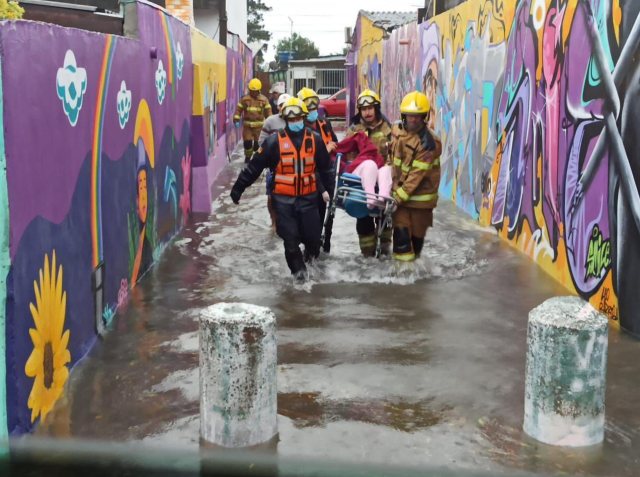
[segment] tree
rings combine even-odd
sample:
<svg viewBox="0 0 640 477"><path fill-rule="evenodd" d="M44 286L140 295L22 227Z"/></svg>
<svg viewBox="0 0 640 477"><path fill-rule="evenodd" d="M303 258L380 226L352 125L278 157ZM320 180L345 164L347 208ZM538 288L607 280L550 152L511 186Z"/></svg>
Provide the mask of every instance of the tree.
<svg viewBox="0 0 640 477"><path fill-rule="evenodd" d="M350 47L348 46L344 46L346 47L343 47L342 51L334 53L333 53L329 56L346 56L348 53L350 49Z"/></svg>
<svg viewBox="0 0 640 477"><path fill-rule="evenodd" d="M264 20L263 13L273 10L272 8L266 5L260 0L247 0L247 27L248 41L249 43L259 41L268 42L271 38L271 33L265 29L263 24Z"/></svg>
<svg viewBox="0 0 640 477"><path fill-rule="evenodd" d="M312 41L294 32L292 38L279 39L276 50L277 52L286 51L295 51L295 60L302 60L311 58L315 58L319 56L319 50Z"/></svg>

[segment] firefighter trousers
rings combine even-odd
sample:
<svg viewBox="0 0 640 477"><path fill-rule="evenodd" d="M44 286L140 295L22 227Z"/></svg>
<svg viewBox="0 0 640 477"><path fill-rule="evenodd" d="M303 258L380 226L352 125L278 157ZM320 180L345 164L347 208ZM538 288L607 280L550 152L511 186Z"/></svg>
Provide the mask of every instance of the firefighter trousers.
<svg viewBox="0 0 640 477"><path fill-rule="evenodd" d="M293 198L274 195L272 201L276 217L276 233L284 240L285 258L292 274L297 277L306 271L306 264L319 257L320 248L321 226L318 218L317 193L301 197ZM300 248L300 244L305 245L304 255Z"/></svg>
<svg viewBox="0 0 640 477"><path fill-rule="evenodd" d="M398 207L393 216L393 253L395 259L403 261L412 261L419 257L423 247L427 229L433 225L433 209L415 208L406 207L402 205Z"/></svg>
<svg viewBox="0 0 640 477"><path fill-rule="evenodd" d="M356 229L359 239L360 250L363 256L368 257L374 257L376 250L376 231L379 225L380 218L368 217L357 219L356 225ZM382 251L383 254L388 254L391 246L392 232L391 228L383 228L380 239Z"/></svg>
<svg viewBox="0 0 640 477"><path fill-rule="evenodd" d="M252 128L246 125L243 128L243 144L244 148L245 162L247 162L251 158L254 153L258 151L259 147L258 141L260 134L261 128Z"/></svg>

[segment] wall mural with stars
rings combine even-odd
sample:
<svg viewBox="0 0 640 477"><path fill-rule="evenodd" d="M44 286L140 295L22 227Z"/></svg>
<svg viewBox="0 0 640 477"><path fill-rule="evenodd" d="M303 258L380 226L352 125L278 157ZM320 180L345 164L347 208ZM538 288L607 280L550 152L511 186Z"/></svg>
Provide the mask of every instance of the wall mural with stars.
<svg viewBox="0 0 640 477"><path fill-rule="evenodd" d="M413 24L393 32L383 47L382 101L384 114L397 119L397 105L407 89L416 88L428 94L433 106L430 121L443 141L441 193L483 224L494 227L500 235L529 256L573 292L583 297L627 331L640 337L640 296L635 290L640 268L640 197L637 183L640 171L634 140L640 128L640 117L636 103L640 69L633 58L640 45L640 2L629 0L471 0L420 25ZM407 71L399 66L409 51L417 51L421 62Z"/></svg>
<svg viewBox="0 0 640 477"><path fill-rule="evenodd" d="M0 27L4 124L12 124L4 133L9 211L9 256L11 264L6 283L6 340L7 426L10 433L28 432L39 420L45 419L60 395L72 367L88 352L102 328L108 325L118 306L125 306L127 294L156 261L167 243L179 232L191 212L191 154L189 148L193 85L190 31L187 26L151 4L138 4L138 39L99 34L33 22L17 22Z"/></svg>

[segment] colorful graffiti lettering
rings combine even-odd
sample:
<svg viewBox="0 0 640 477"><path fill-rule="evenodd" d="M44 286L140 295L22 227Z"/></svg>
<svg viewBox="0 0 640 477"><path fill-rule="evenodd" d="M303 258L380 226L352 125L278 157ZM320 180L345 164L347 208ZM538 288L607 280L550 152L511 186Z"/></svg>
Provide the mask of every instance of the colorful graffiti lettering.
<svg viewBox="0 0 640 477"><path fill-rule="evenodd" d="M634 318L638 295L629 284L637 280L640 258L640 196L635 180L640 179L635 158L626 153L634 149L640 121L632 96L639 91L640 68L631 60L640 44L640 29L633 29L640 12L639 2L616 0L471 0L421 25L411 24L394 31L384 43L382 62L383 111L389 118L398 119L398 103L410 88L425 91L433 106L429 121L443 141L441 194L451 198L457 205L521 249L570 290L574 291L620 322L622 327L640 336L640 319ZM413 33L419 32L420 68L412 64L410 73L404 72L402 56L406 50L414 57ZM417 74L418 85L410 84Z"/></svg>
<svg viewBox="0 0 640 477"><path fill-rule="evenodd" d="M592 236L589 242L589 246L588 255L586 261L587 267L585 280L591 277L600 278L609 270L611 264L610 249L610 240L603 240L602 234L597 226L594 226Z"/></svg>

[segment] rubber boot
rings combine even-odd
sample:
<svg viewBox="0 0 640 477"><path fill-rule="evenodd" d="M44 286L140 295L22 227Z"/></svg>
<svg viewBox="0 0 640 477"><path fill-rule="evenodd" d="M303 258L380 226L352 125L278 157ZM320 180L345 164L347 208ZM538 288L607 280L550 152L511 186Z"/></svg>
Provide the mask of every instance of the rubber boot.
<svg viewBox="0 0 640 477"><path fill-rule="evenodd" d="M412 236L411 239L413 249L416 259L420 257L421 252L423 248L424 242L424 238L420 238Z"/></svg>
<svg viewBox="0 0 640 477"><path fill-rule="evenodd" d="M394 257L397 261L410 262L415 260L415 254L413 250L413 246L409 229L402 227L396 227L393 232L393 249Z"/></svg>
<svg viewBox="0 0 640 477"><path fill-rule="evenodd" d="M306 264L310 264L314 262L318 258L320 251L320 240L313 240L315 241L306 242L304 243L305 247L304 256L304 261Z"/></svg>
<svg viewBox="0 0 640 477"><path fill-rule="evenodd" d="M292 274L296 279L301 275L306 275L306 267L303 256L297 241L284 241L285 257L288 265Z"/></svg>
<svg viewBox="0 0 640 477"><path fill-rule="evenodd" d="M359 235L359 244L361 252L363 256L368 258L375 257L376 238L374 233L370 235Z"/></svg>

